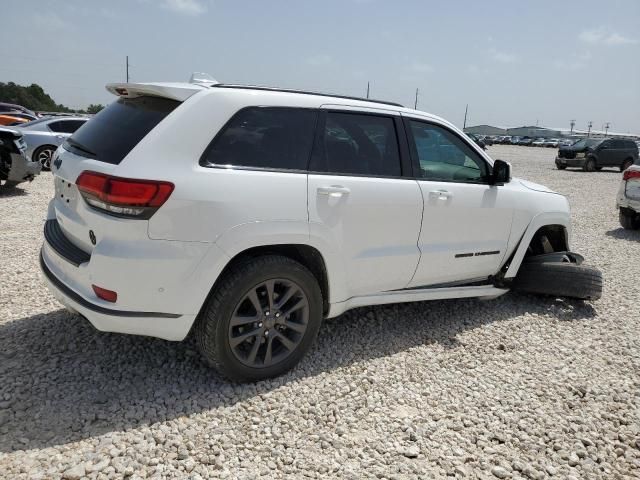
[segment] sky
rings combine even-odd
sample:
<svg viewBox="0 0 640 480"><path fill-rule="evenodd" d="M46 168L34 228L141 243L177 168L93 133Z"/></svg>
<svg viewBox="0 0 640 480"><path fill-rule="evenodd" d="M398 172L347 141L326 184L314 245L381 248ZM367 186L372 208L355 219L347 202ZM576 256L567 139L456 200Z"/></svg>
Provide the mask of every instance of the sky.
<svg viewBox="0 0 640 480"><path fill-rule="evenodd" d="M369 82L371 97L399 102L412 108L418 88L418 109L439 115L459 126L463 125L465 105L469 104L467 125L486 124L509 127L527 125L567 128L573 118L578 129L586 129L590 120L597 131L608 121L612 132L640 133L640 0L491 1L285 0L1 0L3 24L0 34L0 82L39 83L58 103L82 109L91 103L110 103L114 98L104 90L105 83L125 81L125 57L129 55L131 82L187 81L193 71L205 72L224 83L256 84L364 96Z"/></svg>

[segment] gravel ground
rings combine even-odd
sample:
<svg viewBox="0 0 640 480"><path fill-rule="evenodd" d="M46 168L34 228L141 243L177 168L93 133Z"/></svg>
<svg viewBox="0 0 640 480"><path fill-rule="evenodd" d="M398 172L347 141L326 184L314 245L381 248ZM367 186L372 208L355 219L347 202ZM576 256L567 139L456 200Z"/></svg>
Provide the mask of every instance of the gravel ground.
<svg viewBox="0 0 640 480"><path fill-rule="evenodd" d="M604 272L604 298L594 303L556 300L512 293L493 301L457 300L357 309L323 325L317 344L298 369L281 378L252 385L228 385L201 363L191 341L176 343L97 332L89 323L64 311L46 290L40 278L37 261L46 204L53 192L49 173L11 194L1 195L0 270L0 476L6 478L249 478L445 478L640 478L640 288L640 232L624 232L619 226L614 204L621 173L614 171L591 173L554 170L552 149L497 146L489 148L492 156L513 162L514 174L549 186L570 196L574 226L573 248Z"/></svg>

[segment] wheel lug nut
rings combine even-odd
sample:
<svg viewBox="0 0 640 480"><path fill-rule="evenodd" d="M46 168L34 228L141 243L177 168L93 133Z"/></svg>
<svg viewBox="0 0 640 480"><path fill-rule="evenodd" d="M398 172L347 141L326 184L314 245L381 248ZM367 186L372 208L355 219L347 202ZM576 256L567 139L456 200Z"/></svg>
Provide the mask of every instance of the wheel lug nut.
<svg viewBox="0 0 640 480"><path fill-rule="evenodd" d="M276 312L275 317L280 317L281 313L280 315L280 312Z"/></svg>
<svg viewBox="0 0 640 480"><path fill-rule="evenodd" d="M268 336L269 334L269 330L266 330L264 333L265 336Z"/></svg>
<svg viewBox="0 0 640 480"><path fill-rule="evenodd" d="M268 312L267 310L265 313L266 316L269 316L270 314L269 310Z"/></svg>
<svg viewBox="0 0 640 480"><path fill-rule="evenodd" d="M263 325L263 323L261 322L260 323L259 321L258 326L260 329Z"/></svg>

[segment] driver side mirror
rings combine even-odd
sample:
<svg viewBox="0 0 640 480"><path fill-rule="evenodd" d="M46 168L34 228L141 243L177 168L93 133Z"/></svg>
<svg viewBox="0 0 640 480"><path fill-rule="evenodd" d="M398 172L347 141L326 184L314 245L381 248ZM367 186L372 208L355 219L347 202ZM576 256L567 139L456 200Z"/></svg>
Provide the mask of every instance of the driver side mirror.
<svg viewBox="0 0 640 480"><path fill-rule="evenodd" d="M511 180L511 164L502 160L498 159L494 161L493 168L492 179L491 183L492 185L509 183Z"/></svg>

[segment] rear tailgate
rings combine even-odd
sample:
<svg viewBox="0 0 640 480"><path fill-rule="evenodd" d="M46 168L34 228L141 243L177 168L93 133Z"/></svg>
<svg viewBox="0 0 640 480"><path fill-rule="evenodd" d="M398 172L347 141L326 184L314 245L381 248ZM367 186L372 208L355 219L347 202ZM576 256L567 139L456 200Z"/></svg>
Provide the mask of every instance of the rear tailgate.
<svg viewBox="0 0 640 480"><path fill-rule="evenodd" d="M84 170L110 175L117 175L118 166L145 136L181 103L176 100L146 96L140 96L133 98L121 98L103 110L78 130L58 149L52 163L52 170L54 174L55 196L50 212L50 217L54 214L65 236L73 243L87 253L91 253L97 239L102 239L110 234L117 234L121 239L138 237L143 232L145 236L148 222L144 220L133 222L129 219L119 218L94 209L83 199L76 185L77 179ZM126 228L115 228L126 223Z"/></svg>

